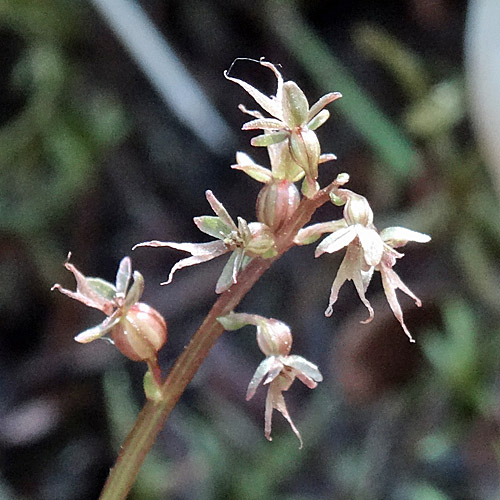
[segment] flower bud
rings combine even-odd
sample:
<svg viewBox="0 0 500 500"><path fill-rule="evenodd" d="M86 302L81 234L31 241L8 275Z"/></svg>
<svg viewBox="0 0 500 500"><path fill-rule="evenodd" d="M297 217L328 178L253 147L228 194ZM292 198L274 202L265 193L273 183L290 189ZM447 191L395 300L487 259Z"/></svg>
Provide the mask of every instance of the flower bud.
<svg viewBox="0 0 500 500"><path fill-rule="evenodd" d="M267 357L272 356L286 356L290 353L292 342L292 335L289 327L282 322L273 318L269 319L266 319L258 323L257 328L257 341L260 349Z"/></svg>
<svg viewBox="0 0 500 500"><path fill-rule="evenodd" d="M300 202L300 195L295 185L291 182L286 180L276 181L265 185L258 195L256 205L257 219L271 228L275 233L285 222L289 220L296 210Z"/></svg>
<svg viewBox="0 0 500 500"><path fill-rule="evenodd" d="M268 257L276 255L275 244L273 234L268 226L259 222L253 222L248 225L248 228L251 235L249 241L245 247L246 252L267 258Z"/></svg>
<svg viewBox="0 0 500 500"><path fill-rule="evenodd" d="M134 361L143 361L155 359L158 351L162 348L166 341L167 337L167 326L165 321L158 311L144 303L139 302L133 305L111 332L111 337L115 345L125 356Z"/></svg>
<svg viewBox="0 0 500 500"><path fill-rule="evenodd" d="M347 200L344 207L344 218L349 225L360 224L364 226L367 226L373 223L373 212L366 198L350 191L347 190Z"/></svg>
<svg viewBox="0 0 500 500"><path fill-rule="evenodd" d="M317 179L318 175L318 165L320 157L320 145L316 134L311 130L305 128L297 132L293 131L290 135L289 140L289 147L291 155L295 162L303 169L307 176L311 177L313 179Z"/></svg>

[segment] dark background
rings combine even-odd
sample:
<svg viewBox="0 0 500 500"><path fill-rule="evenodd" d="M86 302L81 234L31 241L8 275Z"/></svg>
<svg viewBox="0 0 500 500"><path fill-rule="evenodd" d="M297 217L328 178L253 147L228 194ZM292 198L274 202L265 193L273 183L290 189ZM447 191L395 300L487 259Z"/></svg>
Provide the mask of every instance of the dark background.
<svg viewBox="0 0 500 500"><path fill-rule="evenodd" d="M251 328L223 335L174 410L130 497L134 499L276 499L283 500L364 499L425 500L498 498L498 348L500 231L497 200L486 167L478 153L469 121L463 59L466 2L457 0L355 1L142 1L138 3L198 87L168 88L169 104L131 56L92 2L64 0L3 0L0 13L0 499L95 499L143 400L141 384L145 366L129 362L104 340L81 346L72 340L78 332L103 320L100 315L50 290L54 281L72 289L72 278L62 265L69 250L74 264L85 274L113 280L120 259L128 254L147 281L143 300L164 313L169 325L169 340L161 355L161 366L167 371L215 300L214 287L225 258L179 272L169 287L159 286L181 254L167 249L130 249L144 240L207 241L191 222L193 216L211 213L203 192L211 188L232 215L254 221L254 201L260 185L230 167L239 149L267 166L266 153L249 146L250 133L239 130L246 117L236 108L240 102L254 109L253 100L222 75L236 57L261 58L281 64L284 77L296 81L312 102L328 91L342 91L344 98L328 107L333 116L318 132L323 151L337 154L337 163L322 165L320 179L324 186L343 170L351 175L350 188L368 197L378 226L400 225L433 235L432 243L408 245L396 271L425 304L418 310L406 296L400 298L408 325L418 342L410 344L389 310L377 275L367 292L376 312L373 323L360 325L366 314L350 282L343 287L332 318L324 318L330 287L342 255L313 258L313 247L292 249L259 281L239 309L284 320L294 330L294 351L319 365L325 380L314 392L296 383L284 397L305 442L303 450L282 417L275 413L272 444L263 437L264 389L248 404L244 399L246 387L261 357ZM249 62L237 62L233 73L270 94L276 89L272 73ZM330 205L317 212L316 222L339 218L342 211ZM194 130L208 119L213 138L207 140ZM126 35L141 42L148 36L138 24ZM191 91L218 114L207 118L205 107L187 97ZM159 68L160 79L179 73L176 65ZM186 104L189 114L183 117L172 102Z"/></svg>

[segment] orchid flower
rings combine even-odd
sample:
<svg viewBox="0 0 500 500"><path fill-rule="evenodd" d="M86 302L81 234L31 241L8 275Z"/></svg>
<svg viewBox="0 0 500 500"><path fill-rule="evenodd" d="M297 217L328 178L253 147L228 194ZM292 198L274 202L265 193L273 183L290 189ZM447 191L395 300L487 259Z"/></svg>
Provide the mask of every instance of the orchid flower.
<svg viewBox="0 0 500 500"><path fill-rule="evenodd" d="M69 261L71 252L64 265L74 276L77 284L76 292L64 288L59 284L55 284L52 288L75 300L105 313L107 317L98 325L86 330L75 337L76 342L87 343L110 334L109 340L126 356L133 360L143 360L155 364L157 353L164 344L167 337L167 327L164 319L155 309L139 301L144 290L144 280L141 274L136 270L132 275L132 266L130 257L124 257L120 263L114 284L98 278L86 277ZM133 284L129 287L132 276Z"/></svg>
<svg viewBox="0 0 500 500"><path fill-rule="evenodd" d="M177 262L171 270L167 281L161 284L168 284L172 282L174 273L180 269L212 260L227 253L232 252L230 257L224 268L216 286L216 293L223 293L236 283L238 274L248 263L252 257L259 256L266 258L276 255L272 233L266 225L258 222L248 224L243 218L237 217L237 225L227 211L211 191L207 190L205 194L210 205L216 216L203 216L194 218L194 222L201 231L215 238L215 241L204 243L185 243L165 242L154 240L137 244L134 248L145 246L156 247L167 247L187 252L192 255Z"/></svg>
<svg viewBox="0 0 500 500"><path fill-rule="evenodd" d="M271 442L272 414L274 409L278 410L286 419L299 440L301 449L303 444L300 433L289 415L284 398L283 392L288 390L296 378L312 389L316 388L318 382L322 381L322 376L316 365L299 356L289 354L292 346L292 335L289 327L282 322L272 318L266 318L255 314L232 313L217 320L228 330L236 330L246 325L251 324L257 327L257 340L259 347L266 357L258 366L248 386L246 397L247 401L252 398L261 382L269 387L265 405L265 436Z"/></svg>
<svg viewBox="0 0 500 500"><path fill-rule="evenodd" d="M317 191L318 164L320 163L320 144L314 131L327 121L330 115L323 107L343 96L338 92L329 93L320 98L311 108L305 95L295 82L291 81L284 82L281 74L273 64L260 59L259 64L272 70L277 80L277 86L276 95L268 97L251 85L244 81L230 76L228 70L224 74L227 79L241 86L272 118L266 118L256 111L248 111L243 106L239 108L255 118L243 125L242 130L250 130L261 129L265 133L252 139L250 143L254 146L268 147L285 141L292 159L304 172L306 177L303 187L303 191L306 196L310 196ZM335 158L333 154L322 160Z"/></svg>
<svg viewBox="0 0 500 500"><path fill-rule="evenodd" d="M404 255L393 249L412 241L423 243L430 241L430 236L400 227L390 227L379 233L373 224L373 213L366 198L349 190L339 188L331 196L334 204L344 204L344 218L338 221L317 224L301 230L294 241L299 244L309 244L325 232L332 232L316 248L315 256L318 257L324 253L334 253L346 247L346 252L332 285L328 307L325 312L326 317L333 315L333 306L337 300L340 288L348 280L352 280L359 296L369 313L369 317L361 323L370 322L374 316L374 311L365 294L375 271L380 271L384 290L391 309L411 342L415 342L404 322L402 311L395 292L398 288L414 299L417 306L421 307L421 302L401 280L391 267Z"/></svg>

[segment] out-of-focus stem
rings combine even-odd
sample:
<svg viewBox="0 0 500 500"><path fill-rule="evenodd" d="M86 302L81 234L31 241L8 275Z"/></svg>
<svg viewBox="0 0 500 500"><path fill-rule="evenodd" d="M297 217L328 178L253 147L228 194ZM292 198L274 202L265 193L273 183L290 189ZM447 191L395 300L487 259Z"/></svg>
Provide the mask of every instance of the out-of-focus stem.
<svg viewBox="0 0 500 500"><path fill-rule="evenodd" d="M335 182L320 191L311 199L303 198L292 219L286 223L275 237L278 256L268 259L255 258L239 275L237 283L219 297L185 349L179 356L162 386L162 396L159 401L148 401L141 411L134 426L122 446L116 464L112 469L99 500L120 500L125 499L146 456L154 443L166 420L184 391L213 346L224 330L217 318L226 314L234 309L267 269L289 249L293 246L293 239L301 228L309 222L315 211L329 199L329 192L337 186Z"/></svg>

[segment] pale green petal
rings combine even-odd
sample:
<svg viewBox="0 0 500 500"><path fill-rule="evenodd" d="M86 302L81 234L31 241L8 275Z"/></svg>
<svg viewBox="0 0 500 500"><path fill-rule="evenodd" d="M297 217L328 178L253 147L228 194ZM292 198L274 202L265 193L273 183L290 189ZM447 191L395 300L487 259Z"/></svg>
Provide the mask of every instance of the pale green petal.
<svg viewBox="0 0 500 500"><path fill-rule="evenodd" d="M294 243L298 245L306 245L315 242L322 234L327 233L332 233L342 228L346 228L346 223L344 219L339 220L314 224L300 230L297 235L294 239Z"/></svg>
<svg viewBox="0 0 500 500"><path fill-rule="evenodd" d="M112 300L115 296L117 292L115 286L111 283L107 281L100 278L86 278L87 284L101 296L108 300Z"/></svg>
<svg viewBox="0 0 500 500"><path fill-rule="evenodd" d="M281 121L276 119L267 118L259 118L245 123L242 127L242 130L252 130L256 129L271 130L282 130L286 128L286 124Z"/></svg>
<svg viewBox="0 0 500 500"><path fill-rule="evenodd" d="M252 146L259 147L266 147L283 141L287 139L289 135L287 132L274 132L268 133L261 135L252 138L250 142Z"/></svg>
<svg viewBox="0 0 500 500"><path fill-rule="evenodd" d="M99 338L100 338L110 332L116 325L120 320L120 316L115 317L109 317L105 319L102 323L96 326L86 330L77 335L74 340L80 343L88 343Z"/></svg>
<svg viewBox="0 0 500 500"><path fill-rule="evenodd" d="M309 122L327 105L332 102L342 97L342 94L339 92L334 92L326 94L322 97L310 108L307 120Z"/></svg>
<svg viewBox="0 0 500 500"><path fill-rule="evenodd" d="M202 232L218 239L224 239L230 236L232 231L232 228L222 221L220 217L212 216L201 216L199 217L195 217L193 220L195 224Z"/></svg>
<svg viewBox="0 0 500 500"><path fill-rule="evenodd" d="M242 252L238 251L233 251L229 259L225 265L221 274L217 282L215 291L218 294L222 293L228 290L231 286L237 282L237 266L240 265L241 267L242 257Z"/></svg>
<svg viewBox="0 0 500 500"><path fill-rule="evenodd" d="M316 130L328 120L330 116L330 114L328 110L323 110L315 116L307 125L310 130Z"/></svg>
<svg viewBox="0 0 500 500"><path fill-rule="evenodd" d="M236 155L237 164L231 166L232 169L240 170L244 172L251 177L256 180L263 183L267 183L272 181L273 177L271 170L263 167L255 163L249 156L239 151Z"/></svg>
<svg viewBox="0 0 500 500"><path fill-rule="evenodd" d="M138 271L134 271L133 277L134 281L129 291L126 296L126 299L124 305L125 308L129 308L139 301L141 297L144 290L144 279L142 275Z"/></svg>

